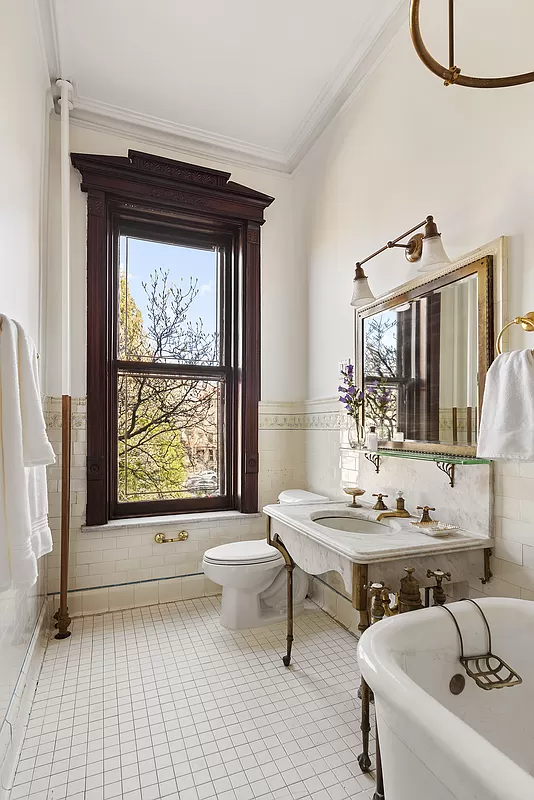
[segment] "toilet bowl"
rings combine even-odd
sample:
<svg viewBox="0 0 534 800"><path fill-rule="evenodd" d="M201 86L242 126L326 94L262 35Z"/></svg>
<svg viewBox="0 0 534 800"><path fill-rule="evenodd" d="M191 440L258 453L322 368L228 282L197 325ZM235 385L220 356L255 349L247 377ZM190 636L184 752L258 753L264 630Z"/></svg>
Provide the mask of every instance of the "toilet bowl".
<svg viewBox="0 0 534 800"><path fill-rule="evenodd" d="M280 552L263 540L255 540L224 544L206 551L203 558L203 571L209 579L222 586L222 597L220 623L225 627L234 630L257 627L279 621L284 618L287 606L286 571L284 567L284 559ZM328 498L301 490L287 490L279 495L279 503L284 504L298 505L325 502ZM308 590L308 575L296 566L293 572L293 597L295 615L301 610Z"/></svg>

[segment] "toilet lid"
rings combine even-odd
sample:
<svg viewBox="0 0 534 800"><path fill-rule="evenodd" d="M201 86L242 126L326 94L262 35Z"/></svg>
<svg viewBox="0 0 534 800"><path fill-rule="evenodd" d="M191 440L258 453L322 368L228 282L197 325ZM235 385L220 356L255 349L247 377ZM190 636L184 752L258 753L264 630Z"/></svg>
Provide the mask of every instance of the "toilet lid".
<svg viewBox="0 0 534 800"><path fill-rule="evenodd" d="M283 561L283 557L279 551L267 543L266 540L254 540L224 544L207 550L204 555L204 560L211 563L222 564L250 564Z"/></svg>

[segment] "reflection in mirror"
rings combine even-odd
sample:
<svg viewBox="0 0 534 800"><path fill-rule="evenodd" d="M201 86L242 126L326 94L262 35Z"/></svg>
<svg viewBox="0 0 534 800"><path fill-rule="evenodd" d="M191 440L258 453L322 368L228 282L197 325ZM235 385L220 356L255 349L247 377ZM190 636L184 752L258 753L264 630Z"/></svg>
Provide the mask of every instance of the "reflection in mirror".
<svg viewBox="0 0 534 800"><path fill-rule="evenodd" d="M406 439L433 443L475 445L477 437L479 393L478 378L479 373L478 310L478 273L474 272L448 284L439 286L397 306L363 318L363 360L366 426L376 425L380 439L393 440L397 431Z"/></svg>

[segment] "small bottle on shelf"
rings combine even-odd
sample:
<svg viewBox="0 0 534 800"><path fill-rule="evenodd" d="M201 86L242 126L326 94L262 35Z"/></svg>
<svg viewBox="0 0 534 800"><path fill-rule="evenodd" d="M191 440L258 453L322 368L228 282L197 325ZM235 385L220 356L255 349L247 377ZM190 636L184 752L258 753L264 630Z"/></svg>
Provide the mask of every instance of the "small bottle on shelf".
<svg viewBox="0 0 534 800"><path fill-rule="evenodd" d="M368 450L372 452L376 452L378 448L378 436L376 432L376 428L374 425L369 427L370 429L367 435L366 444Z"/></svg>

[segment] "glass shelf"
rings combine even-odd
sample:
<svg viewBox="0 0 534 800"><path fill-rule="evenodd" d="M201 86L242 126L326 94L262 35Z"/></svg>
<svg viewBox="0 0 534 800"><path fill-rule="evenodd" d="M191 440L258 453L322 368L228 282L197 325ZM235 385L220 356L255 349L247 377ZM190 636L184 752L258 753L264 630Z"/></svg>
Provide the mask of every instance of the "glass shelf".
<svg viewBox="0 0 534 800"><path fill-rule="evenodd" d="M474 465L489 464L490 460L466 456L457 456L446 454L407 451L384 448L379 448L375 451L370 451L364 448L355 449L345 446L340 448L347 452L352 452L361 453L365 455L377 455L381 457L387 457L411 459L435 462L448 463L460 465Z"/></svg>

